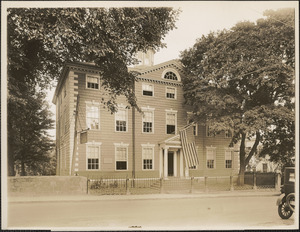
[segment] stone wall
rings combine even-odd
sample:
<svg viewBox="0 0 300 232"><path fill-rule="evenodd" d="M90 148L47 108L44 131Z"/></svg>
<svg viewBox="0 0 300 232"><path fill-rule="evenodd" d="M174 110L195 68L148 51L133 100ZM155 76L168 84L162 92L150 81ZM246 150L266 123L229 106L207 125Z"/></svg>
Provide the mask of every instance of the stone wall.
<svg viewBox="0 0 300 232"><path fill-rule="evenodd" d="M8 177L7 189L8 191L8 196L21 195L59 195L82 194L87 194L87 178L80 176L29 176L27 177Z"/></svg>

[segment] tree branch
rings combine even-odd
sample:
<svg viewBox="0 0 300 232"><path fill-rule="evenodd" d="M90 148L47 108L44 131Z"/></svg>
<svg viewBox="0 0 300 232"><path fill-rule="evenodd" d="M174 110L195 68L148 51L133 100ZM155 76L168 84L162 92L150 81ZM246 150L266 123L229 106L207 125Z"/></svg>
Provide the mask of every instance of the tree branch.
<svg viewBox="0 0 300 232"><path fill-rule="evenodd" d="M245 164L248 164L250 160L255 153L257 149L258 144L259 144L260 139L261 135L260 137L260 132L258 131L256 131L256 137L254 145L253 145L251 150L245 161Z"/></svg>

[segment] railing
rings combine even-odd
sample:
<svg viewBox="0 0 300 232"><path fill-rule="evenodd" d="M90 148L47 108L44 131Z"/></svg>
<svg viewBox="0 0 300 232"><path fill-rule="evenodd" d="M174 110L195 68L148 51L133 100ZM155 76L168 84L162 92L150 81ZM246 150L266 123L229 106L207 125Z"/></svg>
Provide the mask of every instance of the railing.
<svg viewBox="0 0 300 232"><path fill-rule="evenodd" d="M241 186L237 184L237 176L207 177L191 177L179 178L171 177L166 179L160 178L134 178L136 179L127 178L119 179L107 177L88 179L88 194L103 195L114 195L137 194L144 194L175 193L192 193L224 191L254 190L258 189L275 190L275 188L278 190L280 186L280 176L268 174L254 174L248 175L245 175L245 184Z"/></svg>
<svg viewBox="0 0 300 232"><path fill-rule="evenodd" d="M134 194L142 194L161 193L161 187L162 183L160 178L140 178L132 179L126 178L122 179L118 179L107 177L101 177L103 178L92 179L88 179L88 193L90 194L111 195Z"/></svg>

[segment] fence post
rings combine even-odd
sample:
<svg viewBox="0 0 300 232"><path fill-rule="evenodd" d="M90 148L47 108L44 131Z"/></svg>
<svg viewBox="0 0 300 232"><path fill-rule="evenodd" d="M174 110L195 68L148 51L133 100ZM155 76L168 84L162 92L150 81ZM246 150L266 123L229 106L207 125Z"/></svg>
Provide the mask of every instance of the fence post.
<svg viewBox="0 0 300 232"><path fill-rule="evenodd" d="M126 195L130 195L129 184L129 180L127 176L126 178Z"/></svg>
<svg viewBox="0 0 300 232"><path fill-rule="evenodd" d="M233 176L230 176L230 191L234 191L233 180Z"/></svg>
<svg viewBox="0 0 300 232"><path fill-rule="evenodd" d="M91 180L87 179L87 194L89 194L89 181Z"/></svg>
<svg viewBox="0 0 300 232"><path fill-rule="evenodd" d="M190 193L193 193L193 183L194 177L192 175L191 180L191 186Z"/></svg>
<svg viewBox="0 0 300 232"><path fill-rule="evenodd" d="M253 177L253 189L256 190L257 190L256 179L257 179L256 176L256 172L254 172Z"/></svg>
<svg viewBox="0 0 300 232"><path fill-rule="evenodd" d="M161 176L160 181L160 192L162 195L163 191L163 178Z"/></svg>
<svg viewBox="0 0 300 232"><path fill-rule="evenodd" d="M205 192L208 192L207 180L208 178L209 177L205 176Z"/></svg>
<svg viewBox="0 0 300 232"><path fill-rule="evenodd" d="M275 189L276 191L280 191L281 183L281 175L278 171L278 173L276 173L275 184Z"/></svg>

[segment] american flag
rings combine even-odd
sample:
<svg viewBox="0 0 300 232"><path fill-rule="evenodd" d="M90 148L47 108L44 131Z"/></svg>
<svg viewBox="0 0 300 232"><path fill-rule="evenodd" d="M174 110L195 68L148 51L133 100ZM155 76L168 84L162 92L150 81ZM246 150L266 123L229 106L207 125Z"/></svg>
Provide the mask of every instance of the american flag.
<svg viewBox="0 0 300 232"><path fill-rule="evenodd" d="M193 125L195 124L189 124L183 129L179 131L181 141L183 150L183 154L185 158L186 163L189 168L195 167L195 166L199 165L199 161L197 152L195 144L194 130Z"/></svg>

